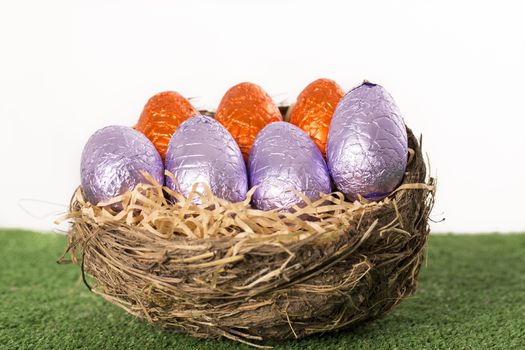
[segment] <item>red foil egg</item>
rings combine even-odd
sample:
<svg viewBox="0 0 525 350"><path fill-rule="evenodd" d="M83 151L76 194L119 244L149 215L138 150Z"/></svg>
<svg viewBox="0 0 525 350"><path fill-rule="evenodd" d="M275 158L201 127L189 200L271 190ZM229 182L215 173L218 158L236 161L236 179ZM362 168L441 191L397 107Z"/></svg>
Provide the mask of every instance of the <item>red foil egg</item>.
<svg viewBox="0 0 525 350"><path fill-rule="evenodd" d="M177 92L169 91L165 91L157 94L150 98L143 110L135 129L141 132L153 143L164 161L169 142L173 134L180 124L191 117L200 113L193 107L189 101Z"/></svg>
<svg viewBox="0 0 525 350"><path fill-rule="evenodd" d="M231 134L239 146L245 160L247 160L254 141L259 131L271 122L282 121L282 116L278 108L271 98L260 86L247 82L236 85L229 89L223 97L217 110L215 117Z"/></svg>
<svg viewBox="0 0 525 350"><path fill-rule="evenodd" d="M333 114L338 103L344 95L344 91L335 81L323 78L310 83L299 95L290 115L290 122L302 129L311 137L324 156L326 155L326 147L328 131Z"/></svg>

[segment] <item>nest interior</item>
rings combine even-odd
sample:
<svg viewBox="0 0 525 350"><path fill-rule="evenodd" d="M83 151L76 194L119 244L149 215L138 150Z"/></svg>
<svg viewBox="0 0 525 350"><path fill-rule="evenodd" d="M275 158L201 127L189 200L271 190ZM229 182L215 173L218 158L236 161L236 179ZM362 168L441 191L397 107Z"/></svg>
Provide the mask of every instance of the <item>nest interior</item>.
<svg viewBox="0 0 525 350"><path fill-rule="evenodd" d="M409 139L409 163L400 187L383 201L369 203L364 200L348 203L340 193L327 194L314 203L306 199L307 204L291 213L265 212L251 208L249 202L230 203L214 197L211 193L200 195L202 204L197 205L191 198L178 198L174 204L166 200L167 189L157 184L142 185L114 200L121 202L124 209L114 213L109 206L94 206L84 199L81 187L73 196L67 217L72 223L68 251L72 261L79 263L85 282L91 290L134 315L167 328L175 328L204 339L225 337L264 348L266 339L279 340L302 337L315 333L346 328L354 324L383 315L416 290L418 273L423 259L429 231L428 218L434 200L435 180L427 175L420 144L408 128Z"/></svg>

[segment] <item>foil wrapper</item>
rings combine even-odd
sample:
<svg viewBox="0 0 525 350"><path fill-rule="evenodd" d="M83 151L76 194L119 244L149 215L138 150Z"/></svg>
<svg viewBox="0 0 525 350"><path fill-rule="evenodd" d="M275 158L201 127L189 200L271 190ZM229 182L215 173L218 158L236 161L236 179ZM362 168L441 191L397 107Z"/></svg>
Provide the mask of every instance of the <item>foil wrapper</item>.
<svg viewBox="0 0 525 350"><path fill-rule="evenodd" d="M123 126L108 126L97 131L89 138L83 150L81 158L81 182L86 198L93 204L108 200L131 190L139 183L149 183L140 172L144 171L151 175L156 181L163 185L164 181L164 169L161 157L151 142L141 133L129 127Z"/></svg>
<svg viewBox="0 0 525 350"><path fill-rule="evenodd" d="M329 193L331 189L330 178L326 164L320 151L307 134L296 126L286 122L276 122L268 125L258 134L250 154L248 163L250 182L251 187L258 186L253 196L253 203L258 209L265 210L277 209L281 211L288 211L294 205L301 205L303 201L294 191L301 192L312 200L318 199L321 193Z"/></svg>
<svg viewBox="0 0 525 350"><path fill-rule="evenodd" d="M307 86L300 94L291 111L290 118L290 122L305 131L313 140L324 156L326 153L326 143L330 123L336 107L338 103L344 95L344 91L335 81L328 79L318 79Z"/></svg>
<svg viewBox="0 0 525 350"><path fill-rule="evenodd" d="M395 189L402 180L406 168L408 149L406 127L398 109L391 95L380 85L365 82L347 93L338 104L331 122L328 136L327 149L327 161L330 172L338 190L344 193L348 199L353 200L359 195L372 201L376 201L382 199Z"/></svg>
<svg viewBox="0 0 525 350"><path fill-rule="evenodd" d="M218 122L210 117L200 115L191 118L180 125L170 141L165 161L166 169L174 175L174 181L170 177L166 177L167 186L173 190L185 196L189 195L195 182L199 184L196 190L200 193L205 194L202 183L206 183L210 188L213 194L218 197L233 202L237 202L245 200L248 187L248 181L245 163L238 145L228 131ZM199 200L195 197L194 202L198 204Z"/></svg>
<svg viewBox="0 0 525 350"><path fill-rule="evenodd" d="M282 120L282 116L278 108L269 95L259 86L255 84L245 82L237 85L229 89L223 97L218 107L215 117L231 134L239 146L246 161L257 134L269 123Z"/></svg>
<svg viewBox="0 0 525 350"><path fill-rule="evenodd" d="M151 140L164 160L166 154L169 142L173 134L180 124L191 117L200 114L186 98L176 92L170 91L166 91L155 95L149 99L145 106L137 124L135 128Z"/></svg>

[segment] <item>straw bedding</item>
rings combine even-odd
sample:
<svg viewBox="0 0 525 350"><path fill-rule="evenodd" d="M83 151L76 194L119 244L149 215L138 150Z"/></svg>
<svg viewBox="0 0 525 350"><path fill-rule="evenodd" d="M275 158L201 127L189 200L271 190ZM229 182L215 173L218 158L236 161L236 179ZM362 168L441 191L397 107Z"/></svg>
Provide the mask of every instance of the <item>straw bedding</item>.
<svg viewBox="0 0 525 350"><path fill-rule="evenodd" d="M213 196L209 191L204 196L194 192L186 199L155 183L140 186L102 206L95 206L86 201L80 188L74 193L67 218L71 223L68 252L72 261L79 263L85 282L91 290L136 316L167 328L175 328L201 338L228 338L265 348L265 340L299 338L315 333L347 328L357 323L383 315L416 290L418 273L423 259L429 231L428 218L434 200L435 180L426 174L426 168L419 142L408 128L409 139L409 162L403 182L395 192L381 202L369 203L362 199L353 203L345 201L342 194L333 192L312 203L305 197L306 207L296 207L294 213L266 212L250 208L250 199L240 203L229 203ZM114 213L111 208L120 201L123 210ZM202 204L195 205L194 196L200 196ZM175 203L168 202L169 195L177 197Z"/></svg>

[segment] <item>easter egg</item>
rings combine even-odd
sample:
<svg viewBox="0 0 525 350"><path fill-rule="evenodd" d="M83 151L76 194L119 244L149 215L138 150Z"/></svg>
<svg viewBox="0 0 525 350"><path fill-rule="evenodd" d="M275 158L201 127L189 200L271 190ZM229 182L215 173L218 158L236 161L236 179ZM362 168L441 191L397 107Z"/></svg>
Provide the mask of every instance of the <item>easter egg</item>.
<svg viewBox="0 0 525 350"><path fill-rule="evenodd" d="M326 153L326 143L329 127L333 114L338 103L345 93L335 81L328 79L318 79L307 86L300 94L290 113L290 122L296 125L308 134L319 148L324 156Z"/></svg>
<svg viewBox="0 0 525 350"><path fill-rule="evenodd" d="M175 131L183 121L199 113L191 104L188 100L176 92L170 91L165 91L151 97L145 106L143 111L135 128L149 138L153 143L161 155L162 159L164 159L170 139Z"/></svg>
<svg viewBox="0 0 525 350"><path fill-rule="evenodd" d="M406 127L398 109L391 95L380 85L365 82L347 93L338 104L331 122L328 136L327 151L327 161L330 172L338 190L345 194L349 200L354 200L359 195L372 201L380 200L388 195L402 181L407 163L408 148Z"/></svg>
<svg viewBox="0 0 525 350"><path fill-rule="evenodd" d="M83 150L81 158L81 184L88 201L95 205L101 201L105 201L131 190L139 183L150 183L143 176L142 171L146 172L163 186L164 180L164 169L161 157L150 140L141 133L129 127L123 126L108 126L97 131L89 138Z"/></svg>
<svg viewBox="0 0 525 350"><path fill-rule="evenodd" d="M329 193L331 189L330 179L327 166L320 151L308 135L296 126L286 122L274 122L265 127L258 135L249 156L248 167L251 187L258 186L253 196L253 203L258 209L265 210L277 209L281 211L288 211L294 205L302 205L302 199L296 195L294 191L301 192L312 200L318 199L321 193Z"/></svg>
<svg viewBox="0 0 525 350"><path fill-rule="evenodd" d="M261 129L271 122L282 120L282 116L278 108L267 93L260 86L247 82L243 82L229 89L223 97L217 110L215 117L231 134L239 146L245 159L247 159L255 138Z"/></svg>
<svg viewBox="0 0 525 350"><path fill-rule="evenodd" d="M243 201L246 197L248 182L245 163L238 145L228 131L218 122L210 117L200 115L191 118L181 124L171 138L165 160L166 169L173 174L174 178L166 177L167 186L176 192L188 197L194 184L199 183L196 190L200 193L204 194L203 182L208 185L215 196L233 202ZM201 202L196 198L195 203Z"/></svg>

